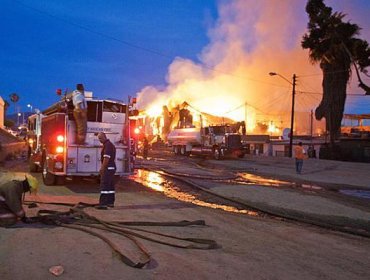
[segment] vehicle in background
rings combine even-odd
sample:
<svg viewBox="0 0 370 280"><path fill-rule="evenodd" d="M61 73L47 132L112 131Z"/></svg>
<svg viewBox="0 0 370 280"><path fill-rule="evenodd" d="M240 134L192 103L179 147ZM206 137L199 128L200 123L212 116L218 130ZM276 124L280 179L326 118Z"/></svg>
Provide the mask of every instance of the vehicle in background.
<svg viewBox="0 0 370 280"><path fill-rule="evenodd" d="M192 124L192 118L188 112L180 113L180 120L177 127L170 132L167 137L168 142L173 148L173 152L178 155L190 155L211 156L215 159L219 160L228 156L243 158L246 152L241 141L241 135L238 133L233 131L232 127L228 125L215 125L199 128L195 128Z"/></svg>

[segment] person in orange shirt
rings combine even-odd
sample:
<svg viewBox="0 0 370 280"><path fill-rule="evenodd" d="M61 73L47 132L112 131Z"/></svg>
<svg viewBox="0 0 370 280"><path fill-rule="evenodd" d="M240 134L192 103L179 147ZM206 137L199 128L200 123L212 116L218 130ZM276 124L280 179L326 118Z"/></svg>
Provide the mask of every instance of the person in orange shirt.
<svg viewBox="0 0 370 280"><path fill-rule="evenodd" d="M300 142L297 144L299 145L294 148L295 158L296 172L297 174L301 174L302 169L303 165L303 160L306 158L305 151L302 146L302 142Z"/></svg>

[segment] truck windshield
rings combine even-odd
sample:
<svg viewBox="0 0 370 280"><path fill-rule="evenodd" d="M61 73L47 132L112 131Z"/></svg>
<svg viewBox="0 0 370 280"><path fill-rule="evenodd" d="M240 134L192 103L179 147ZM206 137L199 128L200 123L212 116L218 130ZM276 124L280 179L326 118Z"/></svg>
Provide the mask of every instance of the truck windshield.
<svg viewBox="0 0 370 280"><path fill-rule="evenodd" d="M126 107L126 105L124 105L113 102L88 100L87 103L87 120L90 122L102 122L102 118L103 112L125 113ZM74 120L73 111L73 105L71 101L69 104L68 102L68 116L70 120Z"/></svg>
<svg viewBox="0 0 370 280"><path fill-rule="evenodd" d="M103 111L106 112L124 113L125 113L126 107L125 105L119 104L117 103L104 101L103 104Z"/></svg>
<svg viewBox="0 0 370 280"><path fill-rule="evenodd" d="M225 127L223 126L213 126L212 129L213 129L213 133L216 135L224 135L226 131L225 132Z"/></svg>

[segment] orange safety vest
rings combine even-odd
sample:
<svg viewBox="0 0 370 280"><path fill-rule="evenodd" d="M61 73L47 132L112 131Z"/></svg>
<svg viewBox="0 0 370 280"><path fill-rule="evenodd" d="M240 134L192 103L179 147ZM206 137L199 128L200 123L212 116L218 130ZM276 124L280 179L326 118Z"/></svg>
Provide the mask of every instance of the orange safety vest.
<svg viewBox="0 0 370 280"><path fill-rule="evenodd" d="M294 149L295 154L295 158L298 159L305 159L305 151L302 146L296 146Z"/></svg>

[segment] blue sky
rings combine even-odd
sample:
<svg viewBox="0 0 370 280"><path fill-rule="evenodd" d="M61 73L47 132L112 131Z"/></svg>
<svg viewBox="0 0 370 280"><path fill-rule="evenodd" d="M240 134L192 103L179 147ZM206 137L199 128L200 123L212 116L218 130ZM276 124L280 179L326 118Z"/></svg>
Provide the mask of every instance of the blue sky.
<svg viewBox="0 0 370 280"><path fill-rule="evenodd" d="M95 96L127 100L128 95L134 96L148 85L161 89L167 86L168 68L177 57L188 59L196 63L202 63L202 56L212 40L212 31L217 30L216 25L220 24L219 5L234 1L188 0L110 0L105 1L79 0L16 0L0 0L0 32L1 36L0 69L0 95L7 100L10 93L17 92L20 97L19 106L26 111L28 102L35 108L44 109L59 98L55 94L56 89L74 89L76 83L84 83L87 90L93 91ZM327 4L340 11L350 6L348 13L352 12L349 17L354 22L366 27L364 39L370 41L369 29L370 0L337 1L327 1ZM293 7L300 16L296 26L305 26L307 22L304 10L306 1L298 0ZM361 96L361 102L350 100L351 111L368 112L370 96L365 100ZM251 39L245 48L251 48L259 42ZM271 82L270 78L256 76L252 78ZM269 0L276 5L279 1ZM9 113L14 112L14 108L10 108ZM364 79L369 85L370 79Z"/></svg>
<svg viewBox="0 0 370 280"><path fill-rule="evenodd" d="M59 88L74 88L76 83L84 83L87 89L92 90L96 96L126 99L128 95L133 95L147 84L163 85L168 66L175 57L179 55L196 60L198 51L207 43L207 27L216 15L216 6L214 1L204 0L167 1L163 0L117 1L106 1L42 0L34 1L22 0L18 1L2 0L0 14L1 50L0 54L1 74L0 95L6 98L12 92L16 92L21 96L19 104L23 107L32 102L35 107L46 108L52 100L56 101L55 90Z"/></svg>

